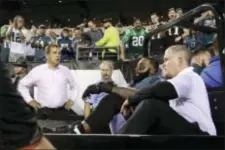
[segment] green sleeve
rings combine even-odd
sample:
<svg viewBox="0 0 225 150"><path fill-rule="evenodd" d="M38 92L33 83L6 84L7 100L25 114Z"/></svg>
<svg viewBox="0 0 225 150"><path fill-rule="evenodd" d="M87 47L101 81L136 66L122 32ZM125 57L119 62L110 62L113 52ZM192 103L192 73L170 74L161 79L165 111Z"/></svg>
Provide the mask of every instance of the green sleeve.
<svg viewBox="0 0 225 150"><path fill-rule="evenodd" d="M131 36L131 30L128 30L125 34L122 39L122 43L125 44L130 40Z"/></svg>

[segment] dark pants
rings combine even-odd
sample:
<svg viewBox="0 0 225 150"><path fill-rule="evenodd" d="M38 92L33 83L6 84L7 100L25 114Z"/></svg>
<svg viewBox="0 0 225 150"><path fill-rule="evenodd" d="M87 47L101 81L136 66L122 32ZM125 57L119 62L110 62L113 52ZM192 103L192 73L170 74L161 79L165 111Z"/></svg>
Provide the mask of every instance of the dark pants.
<svg viewBox="0 0 225 150"><path fill-rule="evenodd" d="M67 110L62 107L62 108L53 109L49 108L43 108L39 110L38 109L37 115L37 119L44 120L48 119L51 120L74 120L83 119L80 117L71 110Z"/></svg>
<svg viewBox="0 0 225 150"><path fill-rule="evenodd" d="M121 129L121 133L124 134L160 134L179 135L207 135L207 133L202 132L199 128L197 123L190 123L177 113L166 103L162 102L163 101L152 99L148 99L150 100L145 100L140 103L139 104L132 115L128 120L127 124Z"/></svg>
<svg viewBox="0 0 225 150"><path fill-rule="evenodd" d="M108 127L109 123L115 114L119 113L120 111L120 109L125 99L124 99L120 96L116 94L112 93L103 98L98 105L90 115L85 121L90 127L92 133L101 133L105 132L103 130L107 125Z"/></svg>
<svg viewBox="0 0 225 150"><path fill-rule="evenodd" d="M133 114L128 120L127 124L121 129L121 134L167 134L178 135L182 134L185 135L206 134L201 131L196 123L191 124L182 117L175 112L168 104L159 100L150 99L152 100L145 100L140 103L136 108ZM121 107L125 99L118 95L113 93L111 93L103 98L97 107L85 121L90 127L92 133L101 133L103 128L108 124L115 114L119 113Z"/></svg>

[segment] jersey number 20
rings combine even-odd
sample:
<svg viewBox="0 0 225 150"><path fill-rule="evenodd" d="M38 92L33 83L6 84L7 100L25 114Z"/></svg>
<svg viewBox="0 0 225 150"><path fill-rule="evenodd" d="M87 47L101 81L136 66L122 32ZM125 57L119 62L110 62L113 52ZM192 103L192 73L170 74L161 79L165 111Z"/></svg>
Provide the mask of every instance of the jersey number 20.
<svg viewBox="0 0 225 150"><path fill-rule="evenodd" d="M132 37L132 46L136 47L141 46L143 46L144 40L144 36L134 36L136 37Z"/></svg>

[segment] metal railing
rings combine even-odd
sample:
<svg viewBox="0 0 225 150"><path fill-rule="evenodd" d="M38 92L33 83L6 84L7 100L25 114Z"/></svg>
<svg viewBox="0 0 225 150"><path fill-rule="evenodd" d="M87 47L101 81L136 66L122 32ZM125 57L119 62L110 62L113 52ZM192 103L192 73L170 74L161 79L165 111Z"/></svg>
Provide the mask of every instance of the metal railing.
<svg viewBox="0 0 225 150"><path fill-rule="evenodd" d="M110 49L115 49L116 53L115 53L117 56L117 60L121 59L120 58L120 50L119 46L115 47L78 47L76 50L76 61L81 60L79 59L84 59L88 58L86 59L93 58L97 59L101 58L101 56L104 49L106 52ZM108 57L112 57L116 55L110 55L108 53L106 54Z"/></svg>

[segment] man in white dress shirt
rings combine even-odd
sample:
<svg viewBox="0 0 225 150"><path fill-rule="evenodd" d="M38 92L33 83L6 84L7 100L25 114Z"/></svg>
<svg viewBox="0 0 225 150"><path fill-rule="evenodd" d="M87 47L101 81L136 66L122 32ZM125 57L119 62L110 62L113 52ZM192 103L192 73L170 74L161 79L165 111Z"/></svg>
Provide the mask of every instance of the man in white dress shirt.
<svg viewBox="0 0 225 150"><path fill-rule="evenodd" d="M56 45L52 44L46 47L46 57L47 63L38 66L32 69L20 82L18 86L19 91L26 102L37 111L43 108L44 109L65 112L65 109L69 111L76 99L77 93L77 85L70 71L67 67L60 65L60 48ZM33 87L37 87L37 98L35 99L29 94L29 89ZM68 96L68 84L70 89Z"/></svg>

